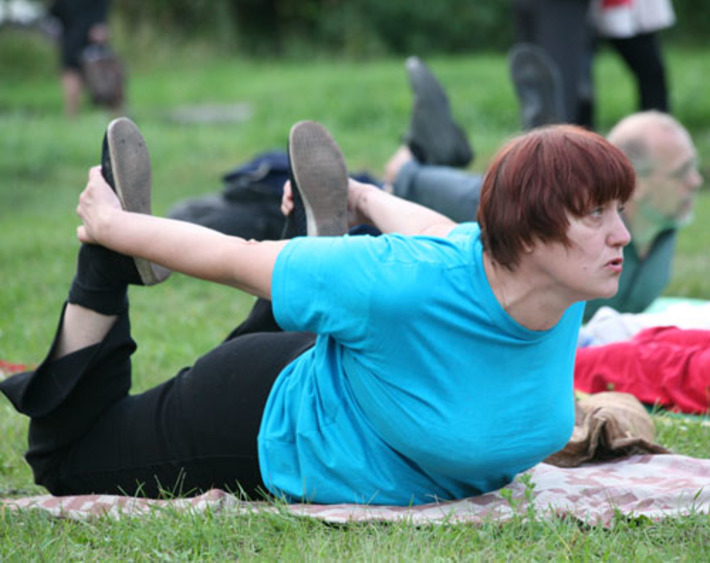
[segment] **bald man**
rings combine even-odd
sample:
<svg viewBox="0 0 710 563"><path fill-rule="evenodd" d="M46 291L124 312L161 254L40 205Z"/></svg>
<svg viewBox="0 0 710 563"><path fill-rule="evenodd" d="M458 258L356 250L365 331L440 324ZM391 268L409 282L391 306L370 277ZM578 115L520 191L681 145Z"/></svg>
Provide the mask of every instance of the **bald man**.
<svg viewBox="0 0 710 563"><path fill-rule="evenodd" d="M633 240L625 249L623 270L617 294L611 299L590 301L585 310L586 321L602 306L609 306L620 312L636 313L645 310L663 291L670 280L672 261L675 252L677 229L691 221L695 197L703 181L698 170L697 153L689 133L678 121L666 114L654 110L630 115L619 122L608 135L609 141L619 147L631 160L637 175L636 189L624 212L624 218ZM389 162L385 171L385 181L389 190L401 197L426 205L460 222L475 220L483 177L448 167L419 164L405 148L401 148Z"/></svg>

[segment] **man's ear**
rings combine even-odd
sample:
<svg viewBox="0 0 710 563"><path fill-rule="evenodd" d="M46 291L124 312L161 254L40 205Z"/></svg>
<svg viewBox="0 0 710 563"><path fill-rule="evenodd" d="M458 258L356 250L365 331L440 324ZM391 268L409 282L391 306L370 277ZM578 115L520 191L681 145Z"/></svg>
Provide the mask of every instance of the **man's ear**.
<svg viewBox="0 0 710 563"><path fill-rule="evenodd" d="M635 202L639 202L645 198L647 194L649 189L647 176L637 176L634 190L630 199Z"/></svg>

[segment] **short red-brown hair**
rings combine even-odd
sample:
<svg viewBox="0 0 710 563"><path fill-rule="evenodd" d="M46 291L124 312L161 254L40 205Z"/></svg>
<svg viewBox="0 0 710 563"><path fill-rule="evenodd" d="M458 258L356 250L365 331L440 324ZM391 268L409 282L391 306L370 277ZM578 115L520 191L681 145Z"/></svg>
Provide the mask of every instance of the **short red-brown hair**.
<svg viewBox="0 0 710 563"><path fill-rule="evenodd" d="M495 261L512 270L517 266L522 252L536 243L557 241L569 245L567 230L569 226L568 214L579 217L596 207L616 199L626 203L635 188L635 173L627 157L618 149L598 134L573 125L554 125L533 130L509 141L497 154L486 175L482 188L477 218L484 248Z"/></svg>

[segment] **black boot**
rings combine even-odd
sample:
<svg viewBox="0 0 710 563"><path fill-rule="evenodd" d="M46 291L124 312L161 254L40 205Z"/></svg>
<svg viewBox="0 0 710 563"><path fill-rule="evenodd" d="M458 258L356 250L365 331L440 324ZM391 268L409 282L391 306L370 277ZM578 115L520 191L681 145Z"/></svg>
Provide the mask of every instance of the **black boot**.
<svg viewBox="0 0 710 563"><path fill-rule="evenodd" d="M406 62L406 68L414 98L410 129L405 138L405 142L415 158L423 164L458 167L466 167L472 162L474 155L465 133L461 127L453 120L447 95L440 83L422 61L416 57L410 57Z"/></svg>

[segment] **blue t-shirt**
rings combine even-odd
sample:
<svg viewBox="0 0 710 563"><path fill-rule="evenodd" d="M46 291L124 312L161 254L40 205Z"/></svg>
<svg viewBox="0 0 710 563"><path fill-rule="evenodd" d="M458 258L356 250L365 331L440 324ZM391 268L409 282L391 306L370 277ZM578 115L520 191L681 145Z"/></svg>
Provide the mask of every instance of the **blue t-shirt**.
<svg viewBox="0 0 710 563"><path fill-rule="evenodd" d="M573 305L555 327L547 331L531 331L517 324L499 305L485 276L478 225L473 223L458 226L447 238L388 235L379 237L299 238L289 243L279 255L273 272L272 297L275 318L284 329L317 332L316 345L288 365L277 378L264 411L258 442L262 479L271 492L287 499L324 503L417 504L465 497L500 488L518 474L566 445L574 424L572 373L578 332L584 304Z"/></svg>

